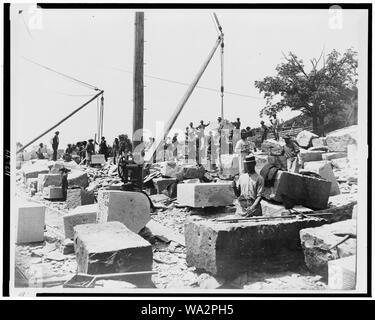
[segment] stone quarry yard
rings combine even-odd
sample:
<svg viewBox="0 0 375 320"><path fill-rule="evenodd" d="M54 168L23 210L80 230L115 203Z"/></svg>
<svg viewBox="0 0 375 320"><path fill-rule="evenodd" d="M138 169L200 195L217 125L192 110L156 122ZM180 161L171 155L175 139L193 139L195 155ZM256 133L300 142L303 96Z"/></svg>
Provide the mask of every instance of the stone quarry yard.
<svg viewBox="0 0 375 320"><path fill-rule="evenodd" d="M228 180L239 169L234 166L233 157L228 156L220 175L189 165L180 164L171 166L168 162L155 164L149 174L154 179L155 191L146 188L154 208L150 213L151 219L138 234L152 245L152 283L147 288L177 291L225 289L239 289L249 291L274 291L291 292L303 290L329 290L326 273L328 261L355 254L356 240L350 239L333 253L329 247L340 239L331 232L342 231L340 221L347 221L349 229L356 225L353 206L357 203L358 191L356 157L339 151L347 142L334 138L331 148L336 152L324 152L306 149L304 153L306 168L320 174L324 180L281 172L277 186L270 188L265 200L261 200L264 220L245 222L216 222L212 220L217 216L234 218L234 206L210 207L210 201L226 202L230 200L216 196L210 198L210 184L228 193ZM52 187L47 195L35 186L41 184L48 190L48 178L58 179L52 175L46 178L46 163L39 168L36 160L36 169L30 168L30 163L16 173L16 203L24 199L45 206L45 225L43 241L15 245L16 287L47 287L60 288L77 273L78 265L72 239L67 239L63 220L75 207L98 200L107 189L117 193L121 182L115 166L108 163L100 167L80 166L74 163L53 163L52 171L63 166L71 167L73 172L70 178L73 184L81 185L81 191L73 188L66 202L45 199L51 197ZM285 214L285 208L278 199L281 186L304 201L307 207L297 206L299 212L314 213L310 206L324 209L314 211L331 214L320 218L304 216L271 219ZM198 185L200 196L193 198L179 196L177 187L177 198L186 198L194 206L196 201L207 208L195 208L179 202L167 187L174 181L178 165L182 171L178 173L180 182L187 183L183 187L184 193L197 190L193 185ZM267 163L273 162L276 158L267 156L267 150L281 148L275 141L266 141L264 149L256 154L258 170ZM130 290L136 286L128 282L108 281L101 284L109 290ZM321 203L315 203L296 187L290 188L287 184L288 179L294 184L302 184L311 196L318 197ZM327 236L322 232L314 232L322 225L338 223L338 229L333 228ZM224 276L224 271L237 268L237 256L245 260L240 262L241 266L232 276ZM325 183L324 189L315 190L311 185ZM305 232L303 242L300 238L301 227ZM276 256L275 260L263 259L269 256ZM331 189L326 185L326 181L332 181ZM306 261L302 253L310 255ZM222 230L231 235L228 239ZM291 254L297 253L295 260ZM257 261L253 264L247 261ZM196 269L201 264L202 268Z"/></svg>

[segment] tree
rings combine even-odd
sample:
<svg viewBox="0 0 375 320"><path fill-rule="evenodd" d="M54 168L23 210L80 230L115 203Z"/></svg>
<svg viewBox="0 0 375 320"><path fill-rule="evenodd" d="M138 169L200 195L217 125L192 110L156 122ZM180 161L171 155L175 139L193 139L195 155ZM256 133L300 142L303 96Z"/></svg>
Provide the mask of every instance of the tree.
<svg viewBox="0 0 375 320"><path fill-rule="evenodd" d="M340 111L343 106L349 104L357 103L357 95L358 91L356 86L358 79L357 69L358 65L357 54L354 50L349 49L342 55L335 50L328 54L326 58L321 54L319 58L310 60L311 65L311 69L307 71L301 59L291 52L287 56L283 54L286 61L278 65L276 68L277 75L273 77L269 76L260 81L255 81L255 87L258 88L260 93L264 93L264 97L266 100L266 106L260 111L260 116L276 113L289 106L293 110L299 110L304 114L312 118L313 127L313 131L320 135L324 134L324 120L327 115L332 115Z"/></svg>

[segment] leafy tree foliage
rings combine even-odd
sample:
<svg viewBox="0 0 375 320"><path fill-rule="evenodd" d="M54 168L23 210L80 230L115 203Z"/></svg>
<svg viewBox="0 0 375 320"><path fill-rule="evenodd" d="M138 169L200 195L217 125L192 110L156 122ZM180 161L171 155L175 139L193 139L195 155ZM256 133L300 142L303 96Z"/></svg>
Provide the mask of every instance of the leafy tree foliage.
<svg viewBox="0 0 375 320"><path fill-rule="evenodd" d="M319 58L310 60L311 68L307 69L301 59L291 52L287 56L283 54L286 61L280 64L276 68L277 75L265 77L262 81L255 81L255 87L259 89L259 92L263 93L266 100L266 105L261 111L261 116L266 115L271 115L278 112L289 106L293 110L299 110L304 114L312 118L313 128L314 133L324 134L324 119L329 115L333 115L340 112L341 108L345 105L357 103L357 84L358 78L357 69L358 65L357 54L353 49L348 49L342 56L338 51L334 50L325 57L321 54Z"/></svg>

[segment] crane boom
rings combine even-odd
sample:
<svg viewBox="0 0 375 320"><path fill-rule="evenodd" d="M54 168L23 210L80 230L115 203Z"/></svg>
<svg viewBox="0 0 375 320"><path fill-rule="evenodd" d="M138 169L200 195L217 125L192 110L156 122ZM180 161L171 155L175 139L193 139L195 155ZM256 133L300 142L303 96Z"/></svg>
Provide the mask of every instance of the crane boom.
<svg viewBox="0 0 375 320"><path fill-rule="evenodd" d="M215 43L215 44L196 76L190 85L182 98L176 108L166 125L164 127L162 134L160 134L147 152L144 158L145 162L151 162L157 151L160 147L174 124L178 116L181 112L186 103L191 95L193 91L207 67L217 49L222 42L223 39L222 36L219 36Z"/></svg>

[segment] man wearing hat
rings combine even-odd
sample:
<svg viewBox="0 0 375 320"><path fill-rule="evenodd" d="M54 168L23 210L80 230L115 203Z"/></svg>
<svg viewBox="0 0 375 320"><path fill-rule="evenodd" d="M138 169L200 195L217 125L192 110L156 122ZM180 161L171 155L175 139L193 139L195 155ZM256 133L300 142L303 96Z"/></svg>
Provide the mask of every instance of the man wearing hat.
<svg viewBox="0 0 375 320"><path fill-rule="evenodd" d="M265 125L264 121L261 121L261 133L262 131L261 143L263 143L267 138L268 131L268 127Z"/></svg>
<svg viewBox="0 0 375 320"><path fill-rule="evenodd" d="M245 168L244 163L246 156L248 156L254 149L254 144L250 142L247 138L245 130L241 130L241 139L237 142L235 147L235 151L238 155L239 165L239 172L240 174L245 173Z"/></svg>
<svg viewBox="0 0 375 320"><path fill-rule="evenodd" d="M236 202L236 213L242 216L262 216L262 211L260 203L264 190L264 180L262 176L256 173L255 169L256 161L254 155L247 155L244 160L244 164L246 167L246 173L240 174L239 178L235 179L232 184L235 194L238 198Z"/></svg>
<svg viewBox="0 0 375 320"><path fill-rule="evenodd" d="M103 138L102 136L101 141L99 147L99 154L103 154L105 158L105 161L109 160L108 159L108 147L104 136Z"/></svg>
<svg viewBox="0 0 375 320"><path fill-rule="evenodd" d="M59 142L59 131L57 131L56 130L55 135L52 140L53 157L53 161L56 161L57 159L57 153Z"/></svg>
<svg viewBox="0 0 375 320"><path fill-rule="evenodd" d="M300 150L297 144L291 139L290 135L286 134L283 138L284 138L286 144L283 147L283 151L282 155L285 155L287 162L287 170L288 172L297 173L299 172L299 164L298 155L300 151Z"/></svg>

